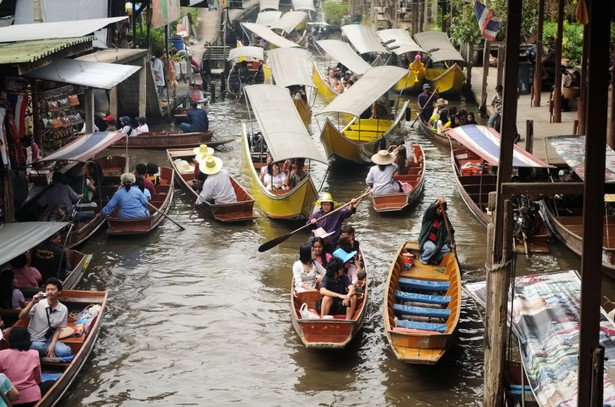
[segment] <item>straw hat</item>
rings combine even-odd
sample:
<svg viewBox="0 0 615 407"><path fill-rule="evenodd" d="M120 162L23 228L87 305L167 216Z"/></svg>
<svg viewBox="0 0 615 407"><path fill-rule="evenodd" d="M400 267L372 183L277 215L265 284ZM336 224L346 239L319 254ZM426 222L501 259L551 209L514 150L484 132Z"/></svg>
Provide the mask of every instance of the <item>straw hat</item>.
<svg viewBox="0 0 615 407"><path fill-rule="evenodd" d="M125 173L121 175L120 179L122 184L127 184L125 183L133 184L136 182L136 178L134 174L130 173Z"/></svg>
<svg viewBox="0 0 615 407"><path fill-rule="evenodd" d="M442 98L438 98L436 101L436 107L440 107L440 106L444 107L444 106L448 105L448 101L446 99Z"/></svg>
<svg viewBox="0 0 615 407"><path fill-rule="evenodd" d="M210 155L204 160L198 160L199 164L199 170L205 174L209 175L213 175L218 173L223 167L223 163L221 159L217 157Z"/></svg>
<svg viewBox="0 0 615 407"><path fill-rule="evenodd" d="M74 331L74 328L70 327L63 327L60 332L59 339L64 339L69 337L73 335Z"/></svg>
<svg viewBox="0 0 615 407"><path fill-rule="evenodd" d="M320 205L324 202L328 202L332 203L334 207L339 204L335 201L334 201L331 194L327 192L323 192L322 194L321 192L320 198L316 203L316 205Z"/></svg>
<svg viewBox="0 0 615 407"><path fill-rule="evenodd" d="M393 163L394 161L394 155L386 150L381 150L377 153L373 155L372 154L371 161L374 163L378 165L388 165Z"/></svg>
<svg viewBox="0 0 615 407"><path fill-rule="evenodd" d="M213 155L215 153L214 152L213 148L209 147L205 144L202 144L198 147L193 149L193 153L196 155L194 159L201 160L205 160L209 155Z"/></svg>
<svg viewBox="0 0 615 407"><path fill-rule="evenodd" d="M320 227L312 231L314 237L326 239L325 238L333 234L333 232L326 232L326 230L324 228Z"/></svg>

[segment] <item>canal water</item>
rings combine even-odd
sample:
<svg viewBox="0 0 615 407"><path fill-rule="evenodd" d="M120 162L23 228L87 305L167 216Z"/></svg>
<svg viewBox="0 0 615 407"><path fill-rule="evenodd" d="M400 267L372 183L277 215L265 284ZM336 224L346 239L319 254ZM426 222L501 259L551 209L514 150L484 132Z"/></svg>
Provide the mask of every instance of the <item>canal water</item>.
<svg viewBox="0 0 615 407"><path fill-rule="evenodd" d="M399 363L389 348L383 329L383 298L387 273L396 250L406 240L417 239L423 210L439 196L449 200L449 214L456 231L457 250L462 265L464 283L485 279L486 232L465 206L454 184L448 150L434 145L405 121L397 134L423 146L427 162L425 191L420 203L402 215L391 216L375 213L366 199L350 220L364 251L371 283L367 317L362 330L346 350L335 352L305 350L290 322L291 265L298 257L298 246L308 238L307 233L298 233L279 246L261 254L256 247L268 240L294 229L299 225L269 220L255 207L259 219L247 224L227 225L196 217L189 219L192 204L181 190L177 189L169 216L186 228L184 232L167 220L148 237L110 238L100 232L82 247L82 251L95 254L80 289L107 290L109 294L108 308L99 339L90 357L62 403L66 406L100 406L173 405L202 406L233 405L268 406L294 405L321 406L482 406L483 327L482 311L464 294L458 341L437 366L415 366ZM242 121L249 120L245 101L225 100L212 104L209 118L216 137L233 137L235 141L215 151L231 174L250 190L252 182L242 170L240 131ZM336 200L344 203L363 192L368 168L331 168L327 173L321 164L311 168L318 186L331 192ZM515 268L518 274L579 268L580 261L557 242L552 243L550 255L518 256ZM166 165L164 151L129 151L131 168L138 162L154 161ZM319 128L319 117L310 126L311 135L320 149ZM615 299L613 282L605 280L604 293ZM315 112L324 105L317 99ZM105 154L117 154L119 150L108 150Z"/></svg>

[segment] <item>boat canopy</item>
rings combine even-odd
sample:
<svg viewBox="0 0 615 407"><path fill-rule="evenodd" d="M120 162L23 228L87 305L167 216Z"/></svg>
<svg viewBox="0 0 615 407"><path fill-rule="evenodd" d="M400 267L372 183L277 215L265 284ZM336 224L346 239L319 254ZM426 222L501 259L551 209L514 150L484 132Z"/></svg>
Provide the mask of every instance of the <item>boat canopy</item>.
<svg viewBox="0 0 615 407"><path fill-rule="evenodd" d="M359 116L402 78L408 71L402 68L393 66L380 66L368 70L352 87L336 97L333 101L318 114L339 112Z"/></svg>
<svg viewBox="0 0 615 407"><path fill-rule="evenodd" d="M292 5L294 10L298 10L311 11L316 12L316 10L314 6L314 1L312 0L292 0Z"/></svg>
<svg viewBox="0 0 615 407"><path fill-rule="evenodd" d="M372 68L372 66L360 57L352 48L348 43L337 40L320 40L316 42L328 55L340 62L354 73L362 75L368 70Z"/></svg>
<svg viewBox="0 0 615 407"><path fill-rule="evenodd" d="M550 144L572 170L583 180L585 179L585 136L572 135L570 136L555 136L547 137L547 140ZM610 183L615 182L615 152L606 144L605 171L605 181Z"/></svg>
<svg viewBox="0 0 615 407"><path fill-rule="evenodd" d="M254 23L249 23L245 22L241 23L243 27L260 37L271 44L280 48L300 47L299 45L279 35L274 32L268 27Z"/></svg>
<svg viewBox="0 0 615 407"><path fill-rule="evenodd" d="M271 11L266 11L260 12L257 16L256 22L254 23L261 25L269 27L273 24L279 20L282 15L282 11L273 10L269 10Z"/></svg>
<svg viewBox="0 0 615 407"><path fill-rule="evenodd" d="M465 125L447 130L446 134L456 140L464 146L468 148L481 157L490 164L495 166L499 165L500 143L501 136L495 129L481 125ZM520 167L547 168L551 165L545 163L526 151L515 145L513 152L513 167Z"/></svg>
<svg viewBox="0 0 615 407"><path fill-rule="evenodd" d="M275 23L271 25L271 30L278 29L284 34L288 34L292 32L301 24L306 22L308 16L306 12L302 11L290 11L283 14L281 18Z"/></svg>
<svg viewBox="0 0 615 407"><path fill-rule="evenodd" d="M70 224L66 222L18 222L16 223L6 223L0 225L0 247L2 247L0 254L0 266L5 264L14 258L23 253L36 246L50 237L55 233Z"/></svg>
<svg viewBox="0 0 615 407"><path fill-rule="evenodd" d="M57 59L51 64L25 73L24 76L39 79L109 90L121 83L142 68L138 66L110 63L96 62L72 59Z"/></svg>
<svg viewBox="0 0 615 407"><path fill-rule="evenodd" d="M301 85L314 87L314 85L309 67L309 60L312 56L311 52L302 48L277 48L267 52L269 59L269 64L272 71L272 75L276 85L285 87L295 85Z"/></svg>
<svg viewBox="0 0 615 407"><path fill-rule="evenodd" d="M119 17L103 18L78 20L69 22L65 21L24 24L16 24L0 28L0 43L13 42L19 41L20 42L35 40L81 37L91 34L111 24L127 19L128 15Z"/></svg>
<svg viewBox="0 0 615 407"><path fill-rule="evenodd" d="M377 34L385 46L392 52L398 55L404 54L408 52L425 52L412 38L410 34L407 30L399 29L388 29L377 31Z"/></svg>
<svg viewBox="0 0 615 407"><path fill-rule="evenodd" d="M324 163L328 162L326 157L317 149L294 104L288 89L276 85L261 84L244 86L245 94L251 106L264 138L274 161L282 161L302 157Z"/></svg>
<svg viewBox="0 0 615 407"><path fill-rule="evenodd" d="M263 48L254 46L242 46L230 50L228 58L229 61L234 60L240 58L249 58L256 59L261 61L264 60L264 52Z"/></svg>
<svg viewBox="0 0 615 407"><path fill-rule="evenodd" d="M80 136L68 144L51 154L38 161L56 161L60 160L73 161L85 161L93 157L97 154L122 138L124 134L118 131L112 132L97 132Z"/></svg>
<svg viewBox="0 0 615 407"><path fill-rule="evenodd" d="M279 8L279 0L260 0L259 5L260 3L260 11L271 10L278 10Z"/></svg>
<svg viewBox="0 0 615 407"><path fill-rule="evenodd" d="M542 406L570 406L577 405L579 352L581 309L581 281L576 271L570 270L561 272L534 274L515 278L511 288L514 298L509 297L508 310L508 320L512 322L511 328L518 340L521 359L530 386L538 404ZM615 327L603 308L600 308L600 343L604 346L603 395L604 404L610 404L615 398L615 388L609 374L615 367ZM470 294L482 305L486 305L486 282L477 282L464 285Z"/></svg>
<svg viewBox="0 0 615 407"><path fill-rule="evenodd" d="M372 27L363 25L351 24L340 27L343 33L358 52L360 54L371 52L376 52L387 53L389 52L382 44L376 32Z"/></svg>
<svg viewBox="0 0 615 407"><path fill-rule="evenodd" d="M419 46L423 48L429 55L433 62L450 61L464 61L464 59L451 42L447 34L443 32L429 31L431 32L424 32L415 34L414 37Z"/></svg>

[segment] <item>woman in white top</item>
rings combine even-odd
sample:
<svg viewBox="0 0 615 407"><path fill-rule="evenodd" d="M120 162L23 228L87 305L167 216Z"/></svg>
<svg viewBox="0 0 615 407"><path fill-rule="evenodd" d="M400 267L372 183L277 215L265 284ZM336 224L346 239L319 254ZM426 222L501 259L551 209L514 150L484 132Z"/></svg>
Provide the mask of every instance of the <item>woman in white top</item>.
<svg viewBox="0 0 615 407"><path fill-rule="evenodd" d="M145 117L137 117L136 120L138 124L138 127L134 130L136 130L137 134L147 133L150 131L147 123Z"/></svg>
<svg viewBox="0 0 615 407"><path fill-rule="evenodd" d="M319 291L318 286L322 278L326 272L322 265L312 259L312 246L309 242L301 245L299 253L299 259L293 265L294 288L297 293L309 291Z"/></svg>
<svg viewBox="0 0 615 407"><path fill-rule="evenodd" d="M263 182L265 177L268 173L268 169L269 165L273 160L273 159L270 153L267 153L266 162L260 169L260 177Z"/></svg>
<svg viewBox="0 0 615 407"><path fill-rule="evenodd" d="M279 164L277 163L270 163L268 166L268 170L266 175L264 177L263 182L267 190L272 190L285 189L289 188L285 184L286 174L280 171Z"/></svg>
<svg viewBox="0 0 615 407"><path fill-rule="evenodd" d="M366 184L372 188L371 195L380 195L396 193L400 192L399 183L394 180L393 176L397 170L397 165L393 164L394 160L394 155L386 150L381 150L372 156L371 160L376 165L371 168L366 179Z"/></svg>

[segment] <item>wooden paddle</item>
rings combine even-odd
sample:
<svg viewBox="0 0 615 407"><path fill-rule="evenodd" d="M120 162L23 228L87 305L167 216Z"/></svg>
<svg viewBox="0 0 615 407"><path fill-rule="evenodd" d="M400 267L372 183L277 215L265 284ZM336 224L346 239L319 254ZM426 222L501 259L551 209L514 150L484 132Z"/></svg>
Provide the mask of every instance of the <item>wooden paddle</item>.
<svg viewBox="0 0 615 407"><path fill-rule="evenodd" d="M284 241L297 232L314 225L311 222L305 225L286 234L277 237L273 239L262 244L258 249L259 252L264 252L278 245ZM352 201L350 201L343 205L342 205L317 219L316 222L350 205ZM371 192L371 188L368 187L364 193L355 199L360 200L366 196Z"/></svg>
<svg viewBox="0 0 615 407"><path fill-rule="evenodd" d="M157 212L180 228L183 231L186 229L181 225L175 221L167 215L161 211L156 207L150 203L148 201L147 206L153 209Z"/></svg>
<svg viewBox="0 0 615 407"><path fill-rule="evenodd" d="M432 93L423 107L417 114L417 117L411 125L411 128L413 128L416 122L420 117L420 115L426 107L430 104L431 100L436 93L437 95L438 87L439 86L436 86L434 92L432 92Z"/></svg>

